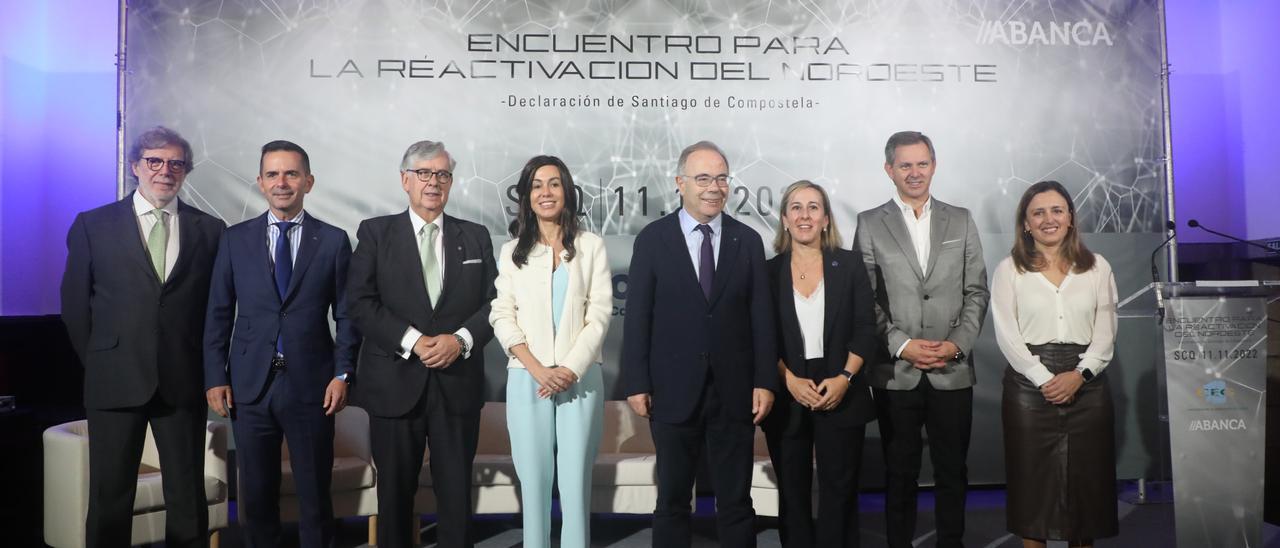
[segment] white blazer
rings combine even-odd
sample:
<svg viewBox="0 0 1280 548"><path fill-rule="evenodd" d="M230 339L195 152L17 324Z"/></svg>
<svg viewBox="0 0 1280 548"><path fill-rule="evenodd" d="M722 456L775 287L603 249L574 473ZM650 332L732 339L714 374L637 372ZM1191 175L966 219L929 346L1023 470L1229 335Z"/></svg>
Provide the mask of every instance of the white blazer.
<svg viewBox="0 0 1280 548"><path fill-rule="evenodd" d="M581 379L592 364L602 361L602 346L612 314L612 282L604 242L600 236L587 232L580 232L575 241L576 254L573 260L561 262L568 270L569 278L559 330L555 332L552 317L552 285L553 259L550 246L535 244L530 251L527 263L518 269L511 258L518 241L512 240L501 246L495 298L492 302L489 319L496 337L509 358L508 368L525 368L512 353L510 348L524 343L543 366L560 366L569 368Z"/></svg>

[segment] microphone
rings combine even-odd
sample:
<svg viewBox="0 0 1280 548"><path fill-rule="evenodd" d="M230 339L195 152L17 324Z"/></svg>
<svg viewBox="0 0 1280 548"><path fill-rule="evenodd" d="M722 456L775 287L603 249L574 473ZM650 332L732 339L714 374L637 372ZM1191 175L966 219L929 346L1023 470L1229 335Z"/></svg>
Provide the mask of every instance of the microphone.
<svg viewBox="0 0 1280 548"><path fill-rule="evenodd" d="M1277 250L1274 250L1258 243L1243 239L1227 234L1213 230L1201 224L1196 219L1190 219L1187 223L1189 227L1200 229L1215 235L1264 250L1269 254L1275 254Z"/></svg>
<svg viewBox="0 0 1280 548"><path fill-rule="evenodd" d="M1170 232L1170 236L1152 251L1150 262L1152 280L1157 303L1158 323L1162 325L1165 318L1165 311L1160 283L1161 281L1156 261L1157 254L1171 242L1176 236L1176 224L1170 220L1166 220L1165 226L1167 231Z"/></svg>

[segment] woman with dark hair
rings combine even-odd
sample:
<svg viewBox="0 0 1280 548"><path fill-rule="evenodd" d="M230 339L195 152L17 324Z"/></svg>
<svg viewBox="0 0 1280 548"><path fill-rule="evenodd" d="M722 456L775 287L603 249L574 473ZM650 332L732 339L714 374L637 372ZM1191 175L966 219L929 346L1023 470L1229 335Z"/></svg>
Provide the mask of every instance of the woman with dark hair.
<svg viewBox="0 0 1280 548"><path fill-rule="evenodd" d="M783 547L850 547L859 545L858 488L865 425L877 416L868 386L860 369L877 347L873 295L863 259L842 247L826 192L817 184L801 180L787 187L779 213L781 222L773 244L778 255L766 263L776 297L779 360L777 367L787 389L778 394L774 408L763 424L780 491L780 536ZM818 509L816 523L812 516L812 485L815 456L818 482Z"/></svg>
<svg viewBox="0 0 1280 548"><path fill-rule="evenodd" d="M603 408L601 348L612 312L611 276L602 238L578 228L576 188L566 165L554 156L536 156L526 164L517 183L518 211L509 231L514 239L501 247L496 292L489 317L496 336L508 356L507 419L513 459L522 488L523 540L526 547L549 547L551 535L551 497L553 477L558 479L562 516L560 544L568 548L589 546L591 475L601 436Z"/></svg>
<svg viewBox="0 0 1280 548"><path fill-rule="evenodd" d="M1118 534L1115 482L1114 410L1104 370L1112 359L1117 325L1115 280L1109 262L1086 248L1075 225L1076 209L1068 191L1057 181L1043 181L1029 187L1018 204L1015 228L1018 234L1011 253L994 271L991 302L997 343L1010 365L1004 373L1002 405L1007 483L1007 530L1022 537L1023 547L1044 547L1049 539L1066 541L1072 546L1091 546L1093 540Z"/></svg>

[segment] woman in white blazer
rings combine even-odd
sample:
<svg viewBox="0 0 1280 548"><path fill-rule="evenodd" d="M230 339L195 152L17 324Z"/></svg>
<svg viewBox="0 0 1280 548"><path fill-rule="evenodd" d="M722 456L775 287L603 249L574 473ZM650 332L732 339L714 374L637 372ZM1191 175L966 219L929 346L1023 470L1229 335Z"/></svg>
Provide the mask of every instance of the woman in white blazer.
<svg viewBox="0 0 1280 548"><path fill-rule="evenodd" d="M508 356L507 419L514 463L522 487L523 545L532 548L550 547L552 481L558 476L562 518L560 545L567 548L589 546L591 474L601 435L603 407L601 349L612 311L611 279L603 238L579 229L577 192L566 165L554 156L536 156L525 165L516 187L519 201L517 216L509 228L513 239L501 247L496 292L489 317L496 337Z"/></svg>

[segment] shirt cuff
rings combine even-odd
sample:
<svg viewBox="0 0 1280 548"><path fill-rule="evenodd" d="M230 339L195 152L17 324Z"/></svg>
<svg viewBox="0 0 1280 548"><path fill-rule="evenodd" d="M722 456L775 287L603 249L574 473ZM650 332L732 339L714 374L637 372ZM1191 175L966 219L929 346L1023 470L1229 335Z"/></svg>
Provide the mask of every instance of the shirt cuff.
<svg viewBox="0 0 1280 548"><path fill-rule="evenodd" d="M895 359L901 359L901 354L905 349L911 341L912 339L909 338L895 351L894 356Z"/></svg>
<svg viewBox="0 0 1280 548"><path fill-rule="evenodd" d="M471 352L474 348L474 341L471 334L467 328L463 327L454 333L463 338L466 344L466 350L462 355L462 359L469 359Z"/></svg>
<svg viewBox="0 0 1280 548"><path fill-rule="evenodd" d="M407 359L411 356L414 346L419 338L422 336L422 333L413 327L411 325L406 331L401 340L401 357Z"/></svg>
<svg viewBox="0 0 1280 548"><path fill-rule="evenodd" d="M1054 374L1047 369L1048 368L1041 364L1037 364L1023 374L1038 388L1054 378Z"/></svg>
<svg viewBox="0 0 1280 548"><path fill-rule="evenodd" d="M1082 358L1078 364L1076 369L1083 368L1088 369L1096 376L1105 366L1104 362L1095 358L1084 356L1082 354Z"/></svg>

